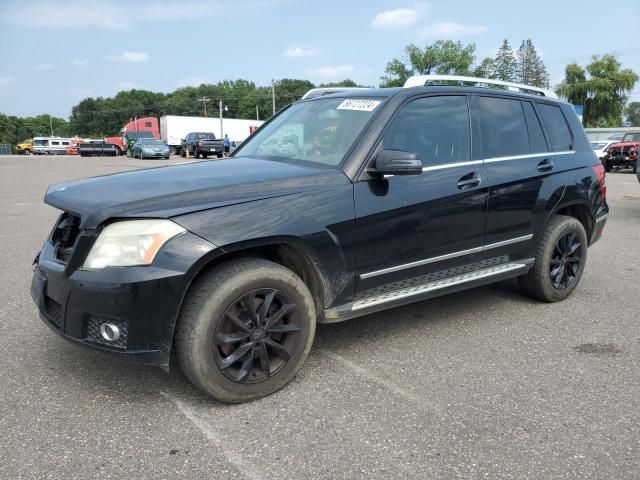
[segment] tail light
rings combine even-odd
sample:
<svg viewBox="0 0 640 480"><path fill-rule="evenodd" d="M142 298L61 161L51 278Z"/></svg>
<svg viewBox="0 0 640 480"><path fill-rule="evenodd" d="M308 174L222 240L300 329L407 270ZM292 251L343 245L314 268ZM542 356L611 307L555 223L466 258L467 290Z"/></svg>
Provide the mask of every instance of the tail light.
<svg viewBox="0 0 640 480"><path fill-rule="evenodd" d="M605 176L606 176L604 167L600 162L599 164L593 165L592 168L597 178L603 200L606 199L606 191Z"/></svg>

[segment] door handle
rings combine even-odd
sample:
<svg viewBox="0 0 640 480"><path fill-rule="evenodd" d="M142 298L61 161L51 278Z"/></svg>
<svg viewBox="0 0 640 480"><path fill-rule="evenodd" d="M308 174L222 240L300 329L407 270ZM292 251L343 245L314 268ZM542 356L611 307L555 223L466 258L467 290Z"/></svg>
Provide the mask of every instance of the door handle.
<svg viewBox="0 0 640 480"><path fill-rule="evenodd" d="M475 172L472 172L460 178L457 183L457 188L462 189L469 188L480 185L481 179L479 175Z"/></svg>
<svg viewBox="0 0 640 480"><path fill-rule="evenodd" d="M553 161L547 158L538 163L537 169L541 172L545 172L549 171L553 169L554 165Z"/></svg>

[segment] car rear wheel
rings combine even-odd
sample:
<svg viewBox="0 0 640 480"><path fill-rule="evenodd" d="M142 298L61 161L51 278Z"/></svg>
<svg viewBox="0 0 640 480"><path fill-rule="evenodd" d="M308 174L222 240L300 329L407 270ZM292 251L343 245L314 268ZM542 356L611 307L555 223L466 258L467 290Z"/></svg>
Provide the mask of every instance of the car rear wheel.
<svg viewBox="0 0 640 480"><path fill-rule="evenodd" d="M522 290L529 295L540 300L548 302L554 302L562 300L568 297L578 285L584 270L587 257L588 239L584 228L580 221L572 217L557 215L550 220L543 233L537 246L534 265L529 272L519 278Z"/></svg>
<svg viewBox="0 0 640 480"><path fill-rule="evenodd" d="M273 393L288 383L297 373L308 354L314 338L316 322L315 306L309 290L300 278L291 271L275 263L266 260L250 258L228 262L203 275L190 289L184 302L176 328L176 350L179 363L186 376L203 391L217 400L232 403L251 401Z"/></svg>

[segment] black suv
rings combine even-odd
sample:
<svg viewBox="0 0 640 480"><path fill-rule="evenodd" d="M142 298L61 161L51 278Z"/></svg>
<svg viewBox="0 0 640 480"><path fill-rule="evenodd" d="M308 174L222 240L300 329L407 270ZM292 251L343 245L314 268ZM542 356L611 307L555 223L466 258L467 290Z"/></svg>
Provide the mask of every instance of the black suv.
<svg viewBox="0 0 640 480"><path fill-rule="evenodd" d="M588 247L600 238L607 218L605 175L571 106L545 96L474 87L434 86L346 92L298 102L283 109L255 133L228 159L213 163L201 162L109 175L49 187L45 201L63 212L36 260L31 292L45 323L69 340L167 369L173 357L189 378L209 395L226 402L243 402L269 394L287 384L300 368L311 347L317 322L335 322L511 277L519 277L524 292L547 303L564 299L576 288L584 271Z"/></svg>
<svg viewBox="0 0 640 480"><path fill-rule="evenodd" d="M213 133L205 132L193 132L186 135L181 144L181 156L185 157L187 153L196 158L202 157L206 159L209 155L221 158L224 153L224 149L223 140L218 140Z"/></svg>

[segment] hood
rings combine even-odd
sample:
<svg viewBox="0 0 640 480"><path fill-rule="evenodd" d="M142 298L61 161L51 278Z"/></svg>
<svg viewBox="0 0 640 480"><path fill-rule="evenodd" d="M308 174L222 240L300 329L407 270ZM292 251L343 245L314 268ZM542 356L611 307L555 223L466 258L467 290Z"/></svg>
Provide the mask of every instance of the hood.
<svg viewBox="0 0 640 480"><path fill-rule="evenodd" d="M45 203L62 210L74 213L81 217L81 228L95 228L107 219L127 217L166 218L202 210L297 193L311 189L322 189L331 184L350 184L349 180L343 172L337 169L311 167L243 157L235 157L224 160L196 162L114 174L78 180L51 186L45 196Z"/></svg>
<svg viewBox="0 0 640 480"><path fill-rule="evenodd" d="M634 147L640 144L640 141L634 140L636 141L618 142L614 143L608 146L607 149L614 148L627 147L634 146Z"/></svg>

